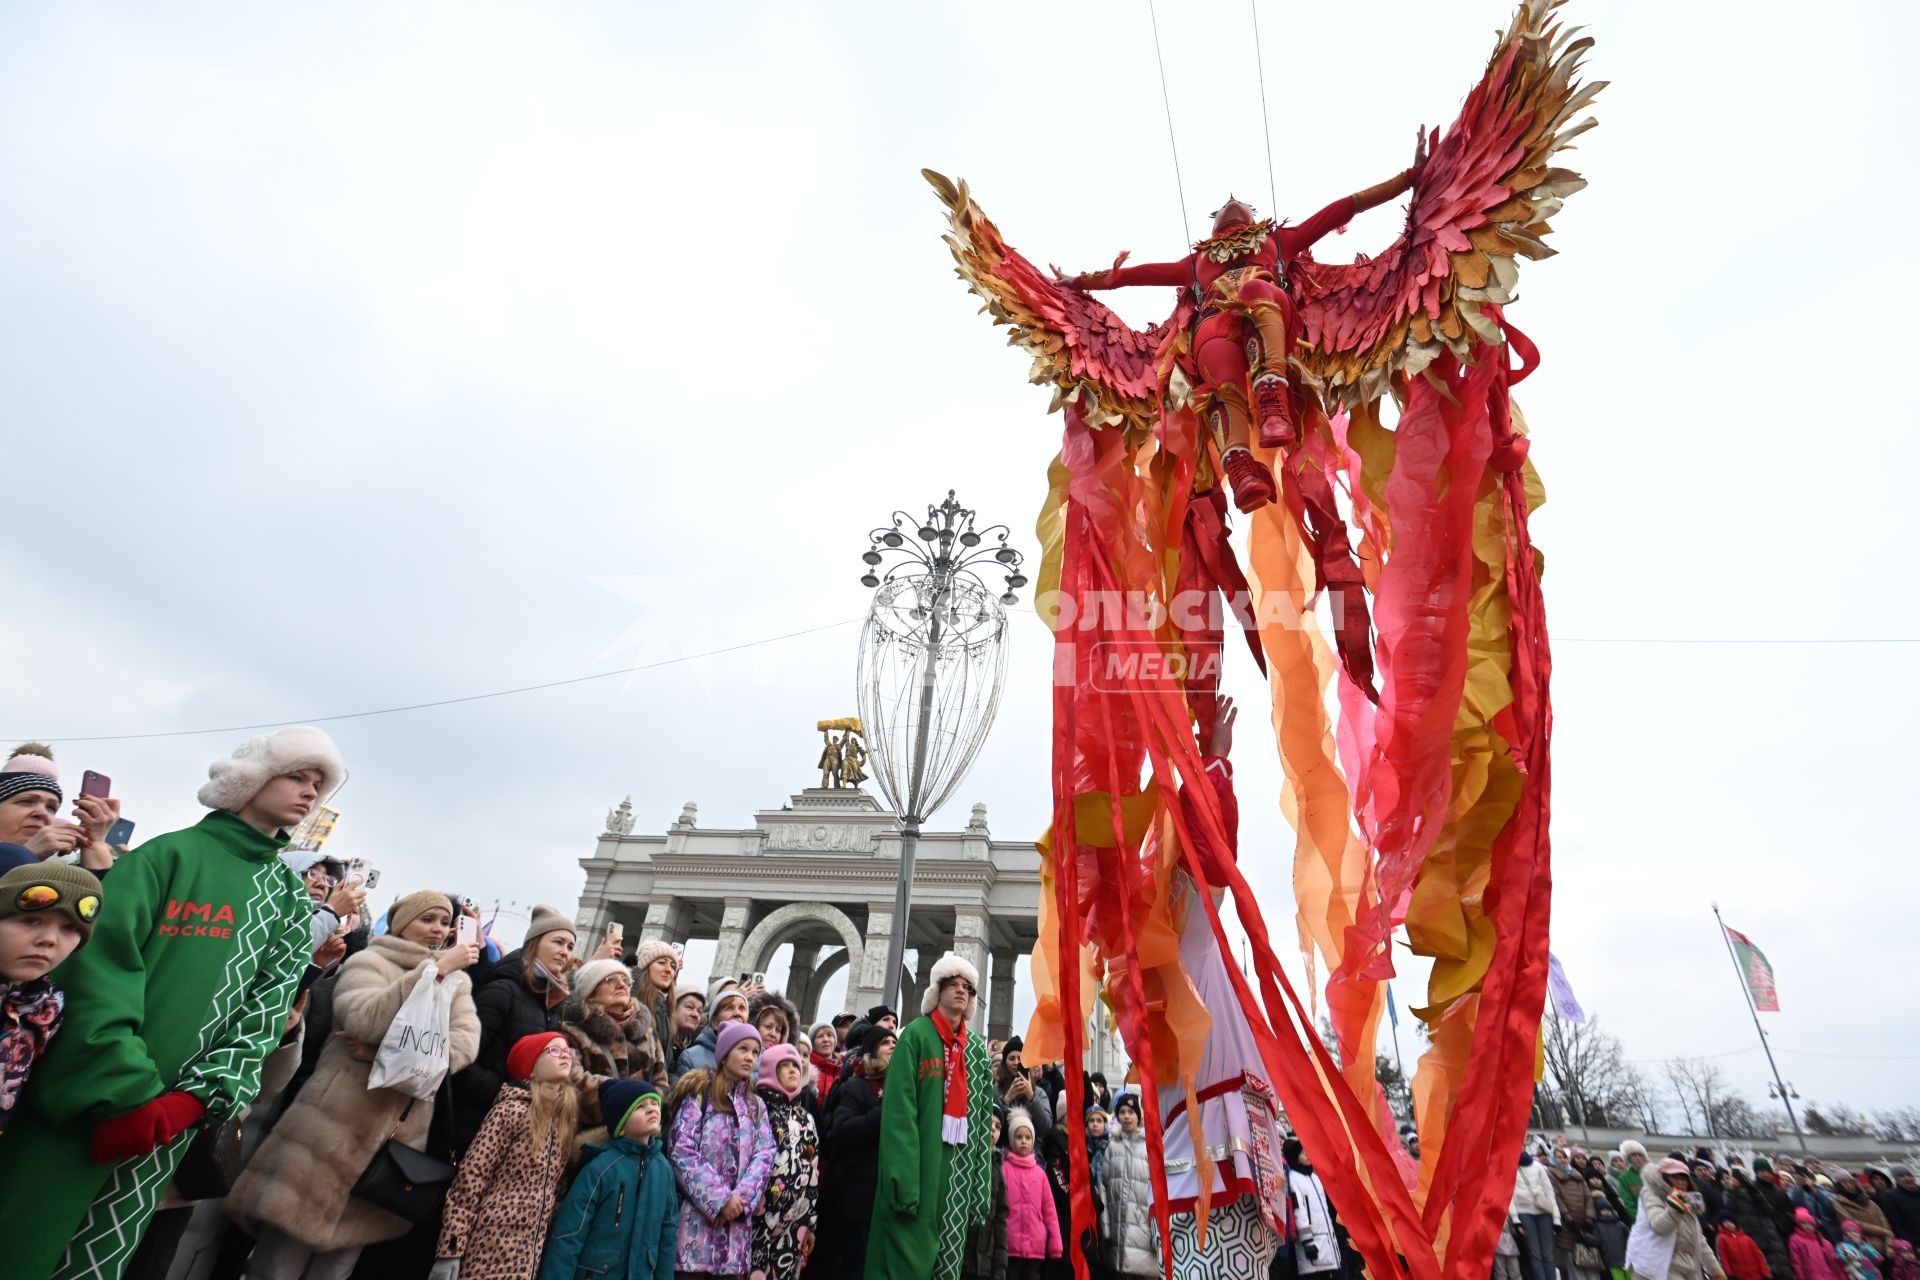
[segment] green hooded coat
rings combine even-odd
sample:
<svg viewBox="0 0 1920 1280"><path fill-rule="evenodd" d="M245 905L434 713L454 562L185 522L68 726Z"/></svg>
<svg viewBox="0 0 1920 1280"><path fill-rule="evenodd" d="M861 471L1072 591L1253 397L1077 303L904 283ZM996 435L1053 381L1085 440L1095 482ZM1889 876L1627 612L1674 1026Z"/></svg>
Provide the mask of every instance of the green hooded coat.
<svg viewBox="0 0 1920 1280"><path fill-rule="evenodd" d="M33 1075L22 1106L0 1144L0 1231L8 1280L66 1277L117 1280L132 1256L195 1129L144 1157L102 1167L89 1159L93 1127L170 1091L185 1091L205 1104L208 1123L239 1112L257 1096L262 1062L281 1037L297 983L311 952L311 900L277 854L286 840L265 835L230 812L213 811L194 827L156 837L120 859L105 882L102 908L90 940L53 973L67 997L67 1022Z"/></svg>

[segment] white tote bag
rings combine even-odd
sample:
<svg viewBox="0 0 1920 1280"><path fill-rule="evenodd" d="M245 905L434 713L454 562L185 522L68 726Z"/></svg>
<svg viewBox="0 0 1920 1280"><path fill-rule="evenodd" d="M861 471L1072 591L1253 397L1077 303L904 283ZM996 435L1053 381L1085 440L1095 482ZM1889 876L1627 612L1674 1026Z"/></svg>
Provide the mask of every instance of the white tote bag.
<svg viewBox="0 0 1920 1280"><path fill-rule="evenodd" d="M368 1088L390 1088L425 1101L433 1098L448 1069L448 1037L453 994L452 983L437 981L437 970L431 963L422 973L386 1031L370 1071Z"/></svg>

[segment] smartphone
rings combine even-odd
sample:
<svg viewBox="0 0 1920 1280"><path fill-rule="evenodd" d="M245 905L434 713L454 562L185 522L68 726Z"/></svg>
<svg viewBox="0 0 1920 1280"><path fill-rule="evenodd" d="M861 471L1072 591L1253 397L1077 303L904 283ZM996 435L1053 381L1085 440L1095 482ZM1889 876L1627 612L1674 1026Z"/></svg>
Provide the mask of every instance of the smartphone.
<svg viewBox="0 0 1920 1280"><path fill-rule="evenodd" d="M609 922L607 929L607 938L617 946L623 944L624 938L624 926L620 921Z"/></svg>
<svg viewBox="0 0 1920 1280"><path fill-rule="evenodd" d="M749 985L753 975L748 971L743 971L739 976L738 982L741 986Z"/></svg>
<svg viewBox="0 0 1920 1280"><path fill-rule="evenodd" d="M109 829L105 839L106 843L117 850L131 847L131 840L135 825L131 819L122 818L116 821Z"/></svg>
<svg viewBox="0 0 1920 1280"><path fill-rule="evenodd" d="M107 799L111 792L111 779L107 776L88 769L83 774L80 795Z"/></svg>
<svg viewBox="0 0 1920 1280"><path fill-rule="evenodd" d="M752 974L752 985L764 989L766 982L766 976L764 972L756 972Z"/></svg>
<svg viewBox="0 0 1920 1280"><path fill-rule="evenodd" d="M462 946L478 944L479 939L478 922L472 917L462 914L457 921L456 938L457 944Z"/></svg>
<svg viewBox="0 0 1920 1280"><path fill-rule="evenodd" d="M377 885L379 878L379 871L370 867L368 860L364 858L354 858L349 861L346 876L349 881L358 879L362 889L371 890Z"/></svg>

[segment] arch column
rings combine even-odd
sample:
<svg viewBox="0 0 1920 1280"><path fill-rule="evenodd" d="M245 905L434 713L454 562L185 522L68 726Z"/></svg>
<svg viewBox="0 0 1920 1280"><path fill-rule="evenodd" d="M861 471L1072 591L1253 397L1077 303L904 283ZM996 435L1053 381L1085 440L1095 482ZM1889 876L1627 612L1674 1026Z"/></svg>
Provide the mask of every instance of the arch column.
<svg viewBox="0 0 1920 1280"><path fill-rule="evenodd" d="M803 1020L810 1026L820 1018L819 1006L827 981L850 963L850 953L843 947L828 955L813 972L808 992L808 1002L800 1007ZM850 973L842 1011L853 1012L857 976L857 970Z"/></svg>
<svg viewBox="0 0 1920 1280"><path fill-rule="evenodd" d="M977 976L977 991L969 1024L970 1030L979 1031L984 1021L983 1002L980 997L988 995L988 947L987 942L988 920L985 908L981 906L956 908L955 916L954 953L972 966Z"/></svg>
<svg viewBox="0 0 1920 1280"><path fill-rule="evenodd" d="M687 931L685 921L688 913L686 901L677 897L667 896L652 899L647 903L638 941L661 941L671 943L685 943Z"/></svg>
<svg viewBox="0 0 1920 1280"><path fill-rule="evenodd" d="M793 945L792 957L785 989L786 996L795 1006L804 1022L810 1023L810 1018L805 1011L813 1001L813 986L820 944L796 941Z"/></svg>
<svg viewBox="0 0 1920 1280"><path fill-rule="evenodd" d="M860 1012L879 1004L883 997L893 910L892 902L871 904L868 911L866 934L861 965L855 972L859 982L848 981L852 999L849 1008Z"/></svg>
<svg viewBox="0 0 1920 1280"><path fill-rule="evenodd" d="M717 947L710 982L718 982L737 975L742 970L743 948L749 936L747 925L753 904L751 899L730 897L724 900L721 922L717 937Z"/></svg>
<svg viewBox="0 0 1920 1280"><path fill-rule="evenodd" d="M1011 948L1001 948L991 951L992 969L987 1014L989 1039L1006 1040L1012 1035L1016 954Z"/></svg>

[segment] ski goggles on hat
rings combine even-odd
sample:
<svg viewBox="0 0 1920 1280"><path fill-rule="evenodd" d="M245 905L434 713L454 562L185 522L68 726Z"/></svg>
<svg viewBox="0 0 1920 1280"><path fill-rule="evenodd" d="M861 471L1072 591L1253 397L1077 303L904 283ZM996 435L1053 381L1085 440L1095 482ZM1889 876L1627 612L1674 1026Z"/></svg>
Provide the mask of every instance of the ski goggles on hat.
<svg viewBox="0 0 1920 1280"><path fill-rule="evenodd" d="M13 902L17 912L38 912L60 907L67 902L68 891L57 885L41 882L26 885L19 890ZM73 899L70 908L81 922L91 924L99 914L102 899L96 894L85 892Z"/></svg>

